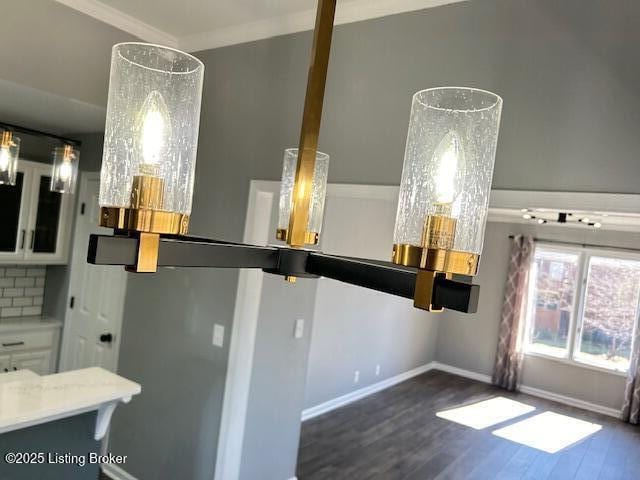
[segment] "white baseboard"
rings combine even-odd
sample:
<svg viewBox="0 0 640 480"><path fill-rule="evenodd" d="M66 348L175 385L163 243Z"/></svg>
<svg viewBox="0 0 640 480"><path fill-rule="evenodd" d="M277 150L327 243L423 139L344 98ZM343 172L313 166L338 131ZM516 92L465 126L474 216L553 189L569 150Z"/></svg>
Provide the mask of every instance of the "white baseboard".
<svg viewBox="0 0 640 480"><path fill-rule="evenodd" d="M613 408L585 401L572 397L567 396L525 385L520 385L519 391L526 394L544 399L598 413L617 418L620 418L620 411ZM486 383L491 383L491 376L467 370L438 362L431 362L432 369L438 370Z"/></svg>
<svg viewBox="0 0 640 480"><path fill-rule="evenodd" d="M431 370L438 370L455 375L490 384L491 376L435 361L429 363L411 370L328 401L306 409L302 413L302 422L331 411L385 389L416 376ZM613 417L620 418L620 411L616 409L581 400L576 398L562 395L521 384L520 391L529 395Z"/></svg>
<svg viewBox="0 0 640 480"><path fill-rule="evenodd" d="M112 464L102 464L101 467L104 474L114 480L138 480L137 478L130 474L120 467L116 465Z"/></svg>
<svg viewBox="0 0 640 480"><path fill-rule="evenodd" d="M366 397L372 394L385 389L416 376L431 370L433 362L431 362L403 373L349 393L312 407L303 410L302 415L302 421L305 421Z"/></svg>

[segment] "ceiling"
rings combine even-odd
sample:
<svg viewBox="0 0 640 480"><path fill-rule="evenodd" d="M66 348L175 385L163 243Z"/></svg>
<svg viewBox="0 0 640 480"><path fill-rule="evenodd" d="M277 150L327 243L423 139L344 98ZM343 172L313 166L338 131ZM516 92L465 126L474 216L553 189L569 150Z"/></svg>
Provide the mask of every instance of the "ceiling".
<svg viewBox="0 0 640 480"><path fill-rule="evenodd" d="M191 52L306 30L313 28L315 16L316 0L185 0L179 2L172 0L55 0L61 3L150 42L166 44ZM457 2L466 0L340 0L337 5L336 24L348 23Z"/></svg>
<svg viewBox="0 0 640 480"><path fill-rule="evenodd" d="M114 44L126 41L143 41L167 45L191 52L313 29L316 0L126 0L20 0L3 11L3 26L0 30L0 43L8 48L0 49L0 121L21 125L63 135L99 132L104 129L111 49ZM339 0L335 23L347 23L466 0Z"/></svg>

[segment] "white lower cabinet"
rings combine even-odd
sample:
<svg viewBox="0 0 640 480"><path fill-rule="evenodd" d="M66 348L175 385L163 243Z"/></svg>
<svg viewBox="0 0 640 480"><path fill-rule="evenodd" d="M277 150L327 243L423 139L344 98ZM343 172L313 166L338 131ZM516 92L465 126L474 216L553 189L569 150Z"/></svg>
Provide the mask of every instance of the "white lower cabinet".
<svg viewBox="0 0 640 480"><path fill-rule="evenodd" d="M43 350L39 351L35 351L22 353L18 353L11 355L11 365L9 370L15 370L28 369L39 375L45 375L51 373L52 354L52 350Z"/></svg>
<svg viewBox="0 0 640 480"><path fill-rule="evenodd" d="M33 328L21 329L19 322L8 331L0 331L0 374L7 372L25 369L30 370L39 375L47 375L55 372L59 339L59 326L43 326L43 328ZM24 326L29 327L29 322Z"/></svg>

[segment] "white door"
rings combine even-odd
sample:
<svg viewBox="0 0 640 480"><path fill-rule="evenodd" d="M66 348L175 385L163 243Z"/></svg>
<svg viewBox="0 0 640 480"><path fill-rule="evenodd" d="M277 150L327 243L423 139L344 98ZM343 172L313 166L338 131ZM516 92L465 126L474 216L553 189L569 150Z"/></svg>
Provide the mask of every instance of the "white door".
<svg viewBox="0 0 640 480"><path fill-rule="evenodd" d="M87 263L88 240L91 233L102 234L112 234L111 230L98 226L99 214L98 196L99 192L99 173L83 173L81 179L72 254L69 296L64 328L60 362L60 371L97 366L116 372L127 276L122 266L96 266Z"/></svg>

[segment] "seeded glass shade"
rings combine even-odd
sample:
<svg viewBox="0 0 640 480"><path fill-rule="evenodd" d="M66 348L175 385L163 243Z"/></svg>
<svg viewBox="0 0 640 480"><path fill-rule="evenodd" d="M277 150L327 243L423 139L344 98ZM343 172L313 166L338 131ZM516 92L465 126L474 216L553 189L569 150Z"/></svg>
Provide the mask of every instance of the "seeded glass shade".
<svg viewBox="0 0 640 480"><path fill-rule="evenodd" d="M400 190L394 238L394 244L422 247L426 221L430 216L451 219L455 233L447 249L476 254L481 253L488 208L502 104L502 98L487 91L468 88L447 87L424 90L416 93L413 98Z"/></svg>
<svg viewBox="0 0 640 480"><path fill-rule="evenodd" d="M20 139L8 131L3 131L1 135L0 148L0 184L11 185L15 185L16 179L18 158L19 158Z"/></svg>
<svg viewBox="0 0 640 480"><path fill-rule="evenodd" d="M191 211L204 67L201 61L190 55L170 48L140 43L124 43L113 46L112 55L99 202L102 207L130 207L134 176L158 179L163 191L154 208L161 210L188 215Z"/></svg>
<svg viewBox="0 0 640 480"><path fill-rule="evenodd" d="M68 194L74 194L76 185L78 170L78 166L80 151L70 145L65 146L55 148L53 152L53 160L52 175L50 187L50 191Z"/></svg>
<svg viewBox="0 0 640 480"><path fill-rule="evenodd" d="M324 206L325 202L327 181L330 156L324 153L317 152L316 157L309 210L307 231L312 234L320 234L322 229ZM285 150L284 156L279 208L278 231L288 230L293 201L292 196L295 178L298 154L298 149L291 148Z"/></svg>

